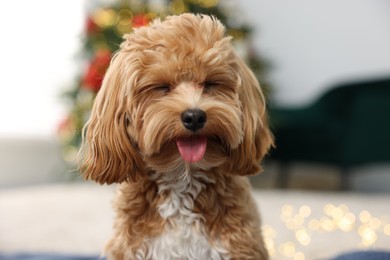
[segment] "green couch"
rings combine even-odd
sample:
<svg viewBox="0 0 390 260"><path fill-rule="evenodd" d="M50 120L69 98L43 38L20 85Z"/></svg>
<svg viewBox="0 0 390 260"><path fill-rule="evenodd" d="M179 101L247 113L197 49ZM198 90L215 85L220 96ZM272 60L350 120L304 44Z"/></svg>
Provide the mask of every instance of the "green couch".
<svg viewBox="0 0 390 260"><path fill-rule="evenodd" d="M292 109L286 108L270 107L271 126L276 139L276 147L270 152L270 158L280 162L281 168L278 180L278 187L287 187L288 171L290 163L297 162L318 163L335 165L341 168L341 188L347 188L349 170L353 167L369 164L390 162L390 78L375 80L370 80L345 84L332 88L313 103L305 107Z"/></svg>

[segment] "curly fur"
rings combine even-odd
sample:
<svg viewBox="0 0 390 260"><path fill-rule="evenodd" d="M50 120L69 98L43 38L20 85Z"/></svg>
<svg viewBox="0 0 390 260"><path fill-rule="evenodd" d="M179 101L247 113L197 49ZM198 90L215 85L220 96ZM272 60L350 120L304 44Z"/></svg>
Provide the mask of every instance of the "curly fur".
<svg viewBox="0 0 390 260"><path fill-rule="evenodd" d="M113 58L93 107L91 116L85 128L80 169L86 179L90 179L102 184L121 183L115 205L116 209L115 234L106 247L107 256L112 259L268 259L260 231L260 220L250 193L250 184L245 176L260 172L259 162L272 144L272 136L268 127L263 94L254 75L234 51L221 23L211 16L184 14L168 17L163 21L157 20L147 27L141 27L125 37L120 49ZM183 160L176 145L177 139L195 135L207 138L207 148L201 161L190 163ZM180 115L188 108L202 109L207 115L206 125L194 133L185 128Z"/></svg>

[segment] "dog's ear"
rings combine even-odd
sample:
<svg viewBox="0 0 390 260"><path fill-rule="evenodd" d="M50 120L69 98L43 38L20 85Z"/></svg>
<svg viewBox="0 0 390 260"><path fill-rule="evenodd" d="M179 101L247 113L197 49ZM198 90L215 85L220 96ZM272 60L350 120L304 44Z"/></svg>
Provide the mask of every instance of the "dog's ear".
<svg viewBox="0 0 390 260"><path fill-rule="evenodd" d="M108 184L136 179L142 171L143 167L143 162L138 152L136 145L127 132L129 121L128 115L129 111L127 87L129 83L126 79L124 70L125 66L125 53L119 51L113 58L104 78L101 88L95 100L91 113L90 118L83 130L83 141L80 153L80 162L79 169L83 176L87 179L93 180L101 184L106 183Z"/></svg>
<svg viewBox="0 0 390 260"><path fill-rule="evenodd" d="M231 158L228 163L228 172L233 174L244 175L251 175L259 173L261 171L260 162L273 143L273 137L269 129L264 95L256 78L253 73L245 63L237 56L237 69L239 80L239 97L242 108L242 124L244 136L242 141L239 146L231 151Z"/></svg>

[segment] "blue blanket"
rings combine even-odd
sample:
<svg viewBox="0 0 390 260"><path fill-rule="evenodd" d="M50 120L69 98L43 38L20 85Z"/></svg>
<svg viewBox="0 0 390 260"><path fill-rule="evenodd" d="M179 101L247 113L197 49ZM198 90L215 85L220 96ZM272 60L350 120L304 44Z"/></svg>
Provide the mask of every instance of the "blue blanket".
<svg viewBox="0 0 390 260"><path fill-rule="evenodd" d="M0 254L0 260L104 260L106 258L95 255L90 256L80 255L51 254L46 253L40 254L30 254L26 253L12 254ZM390 260L390 252L366 251L362 252L354 252L341 255L332 260Z"/></svg>
<svg viewBox="0 0 390 260"><path fill-rule="evenodd" d="M32 254L28 253L17 253L13 254L9 253L4 254L0 253L0 260L105 260L105 258L94 255L90 256L82 255L63 254L37 253Z"/></svg>

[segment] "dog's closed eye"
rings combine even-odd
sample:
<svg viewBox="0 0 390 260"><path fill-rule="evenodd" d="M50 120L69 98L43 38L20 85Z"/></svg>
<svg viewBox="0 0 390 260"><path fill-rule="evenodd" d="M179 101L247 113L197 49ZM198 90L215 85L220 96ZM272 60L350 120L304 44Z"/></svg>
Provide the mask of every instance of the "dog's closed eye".
<svg viewBox="0 0 390 260"><path fill-rule="evenodd" d="M204 87L205 88L211 88L216 87L220 85L220 83L216 81L206 81L202 84Z"/></svg>
<svg viewBox="0 0 390 260"><path fill-rule="evenodd" d="M155 91L160 92L164 94L166 94L170 92L171 92L171 88L172 88L170 84L166 83L162 83L164 84L158 84L153 86L152 89Z"/></svg>
<svg viewBox="0 0 390 260"><path fill-rule="evenodd" d="M205 93L209 92L209 91L214 89L218 87L221 83L217 81L206 81L201 84L203 86Z"/></svg>

